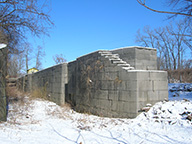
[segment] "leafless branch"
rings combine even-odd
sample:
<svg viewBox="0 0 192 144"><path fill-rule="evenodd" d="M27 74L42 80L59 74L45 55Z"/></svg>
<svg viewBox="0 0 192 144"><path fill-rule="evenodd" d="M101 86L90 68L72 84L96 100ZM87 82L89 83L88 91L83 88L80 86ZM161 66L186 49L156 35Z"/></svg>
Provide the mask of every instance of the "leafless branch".
<svg viewBox="0 0 192 144"><path fill-rule="evenodd" d="M34 0L0 0L0 30L1 32L8 41L8 46L13 48L14 50L14 45L20 42L25 40L26 36L26 32L31 32L31 34L36 36L38 37L42 35L49 35L48 30L55 24L51 21L49 13L49 5L46 5L47 0L39 2L40 1ZM0 41L2 41L1 38Z"/></svg>
<svg viewBox="0 0 192 144"><path fill-rule="evenodd" d="M154 12L161 13L171 14L176 15L181 15L185 16L192 17L191 11L190 13L176 12L177 11L173 12L171 11L167 11L157 10L152 8L146 5L145 0L144 1L140 0L137 0L138 3L148 9ZM191 7L185 7L187 8L191 8L192 5L189 6ZM191 2L190 0L189 2Z"/></svg>

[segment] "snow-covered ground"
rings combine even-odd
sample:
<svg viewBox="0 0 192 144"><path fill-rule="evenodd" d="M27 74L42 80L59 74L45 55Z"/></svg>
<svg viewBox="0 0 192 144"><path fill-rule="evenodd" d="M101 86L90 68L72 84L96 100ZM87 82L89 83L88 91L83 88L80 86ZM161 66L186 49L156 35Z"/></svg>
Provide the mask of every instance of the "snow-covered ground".
<svg viewBox="0 0 192 144"><path fill-rule="evenodd" d="M38 99L32 100L26 97L21 101L10 103L9 110L8 121L0 124L0 144L32 144L71 144L104 144L118 144L137 143L141 144L146 143L160 143L158 144L167 143L192 143L192 121L188 119L192 112L192 101L185 100L192 98L192 92L184 91L184 87L182 88L182 94L179 96L175 96L174 94L182 84L170 84L169 99L180 99L181 96L187 99L178 101L159 102L152 107L148 112L141 113L137 118L133 119L106 118L85 114L81 114L74 111L67 106L61 107L52 102ZM189 88L190 84L188 84Z"/></svg>

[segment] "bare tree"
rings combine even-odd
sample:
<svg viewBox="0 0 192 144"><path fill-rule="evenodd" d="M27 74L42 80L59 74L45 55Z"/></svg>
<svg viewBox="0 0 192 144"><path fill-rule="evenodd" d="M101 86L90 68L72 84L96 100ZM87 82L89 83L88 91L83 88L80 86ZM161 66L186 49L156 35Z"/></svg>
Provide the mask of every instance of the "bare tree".
<svg viewBox="0 0 192 144"><path fill-rule="evenodd" d="M190 60L185 60L184 59L183 64L184 62L183 67L182 69L192 69L192 59L188 59Z"/></svg>
<svg viewBox="0 0 192 144"><path fill-rule="evenodd" d="M182 21L176 23L180 23L178 24L177 25L177 29L181 30L180 31L179 33L178 31L176 32L170 29L168 29L168 32L172 35L179 37L183 37L183 40L184 42L188 47L191 51L192 53L192 46L191 41L192 43L192 21L189 21L185 19Z"/></svg>
<svg viewBox="0 0 192 144"><path fill-rule="evenodd" d="M68 61L64 58L63 54L55 54L57 55L53 56L53 60L54 60L56 64L58 64Z"/></svg>
<svg viewBox="0 0 192 144"><path fill-rule="evenodd" d="M25 67L24 63L25 63L23 58L24 56L22 52L20 55L14 54L12 54L10 58L8 60L8 75L12 77L18 77L24 74L25 73L24 69Z"/></svg>
<svg viewBox="0 0 192 144"><path fill-rule="evenodd" d="M49 29L53 24L53 23L50 19L49 13L50 11L50 0L44 0L40 1L36 0L1 0L0 3L0 33L3 34L0 38L0 42L1 41L6 39L9 47L11 50L15 49L15 45L22 41L23 40L25 40L27 32L31 32L32 35L39 36L42 34L44 34L48 35L48 31Z"/></svg>
<svg viewBox="0 0 192 144"><path fill-rule="evenodd" d="M26 70L25 70L27 74L27 70L29 69L29 62L32 60L33 56L31 56L32 51L33 51L32 47L29 43L25 43L24 45L24 49L23 54L24 52L25 66Z"/></svg>
<svg viewBox="0 0 192 144"><path fill-rule="evenodd" d="M42 62L41 61L44 56L45 56L45 52L44 52L42 47L40 46L37 47L36 58L36 64L35 68L40 69L41 69L42 65Z"/></svg>
<svg viewBox="0 0 192 144"><path fill-rule="evenodd" d="M38 46L36 51L35 52L34 54L33 49L30 43L23 43L22 46L23 47L19 49L22 51L18 54L13 54L9 55L9 62L8 69L9 75L14 76L20 76L27 73L27 71L31 66L31 65L30 61L34 59L35 59L35 68L40 69L42 68L42 59L45 55L45 52L44 52L42 47L40 46Z"/></svg>
<svg viewBox="0 0 192 144"><path fill-rule="evenodd" d="M168 31L169 33L178 37L183 37L183 36L187 37L183 39L183 41L191 50L192 52L192 43L191 45L192 37L192 0L166 0L168 6L172 8L173 11L168 11L158 10L153 8L149 6L150 4L149 2L147 5L147 0L137 0L138 3L148 9L155 12L162 13L170 14L173 15L168 18L172 18L176 16L180 15L184 17L182 22L185 26L185 28L183 28L185 32L186 33L175 33L175 32L168 29ZM181 23L180 25L182 25Z"/></svg>
<svg viewBox="0 0 192 144"><path fill-rule="evenodd" d="M187 27L185 23L181 22L177 23L176 23L175 27L171 24L165 27L161 27L153 30L149 27L144 27L143 32L142 34L139 29L136 36L136 42L143 46L157 48L158 56L158 68L160 69L173 70L171 69L177 70L175 69L180 69L183 67L183 63L185 55L185 52L190 50L186 44L185 41L191 41L184 34L186 33ZM170 33L171 32L175 33L174 34L174 35Z"/></svg>

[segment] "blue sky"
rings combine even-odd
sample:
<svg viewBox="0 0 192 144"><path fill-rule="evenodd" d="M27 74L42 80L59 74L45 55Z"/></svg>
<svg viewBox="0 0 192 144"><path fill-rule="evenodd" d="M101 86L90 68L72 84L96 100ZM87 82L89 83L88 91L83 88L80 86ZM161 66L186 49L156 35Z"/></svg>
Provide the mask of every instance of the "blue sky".
<svg viewBox="0 0 192 144"><path fill-rule="evenodd" d="M74 60L78 57L83 55L100 49L104 49L108 50L123 47L136 45L135 40L136 33L138 29L142 29L144 26L148 25L153 28L166 25L170 21L166 21L167 15L163 14L155 13L146 9L138 4L136 0L56 0L52 2L52 10L50 14L52 19L55 24L53 28L50 32L50 37L43 37L32 42L34 46L38 45L42 45L45 50L46 55L43 60L43 68L49 67L55 64L52 57L56 54L63 54L68 62ZM160 9L165 9L166 7L164 3L154 0L150 5L154 7Z"/></svg>

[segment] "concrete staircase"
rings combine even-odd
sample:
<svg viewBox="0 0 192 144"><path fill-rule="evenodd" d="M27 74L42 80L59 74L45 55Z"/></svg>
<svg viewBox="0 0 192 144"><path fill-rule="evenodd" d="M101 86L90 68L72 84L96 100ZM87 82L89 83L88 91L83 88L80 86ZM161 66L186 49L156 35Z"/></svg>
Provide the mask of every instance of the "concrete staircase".
<svg viewBox="0 0 192 144"><path fill-rule="evenodd" d="M113 64L115 64L123 69L128 71L129 70L134 70L134 67L131 67L130 64L129 64L125 61L124 61L120 58L118 54L112 54L112 52L108 51L99 51L99 52L101 55L102 56L108 59L109 59L109 61Z"/></svg>

